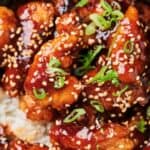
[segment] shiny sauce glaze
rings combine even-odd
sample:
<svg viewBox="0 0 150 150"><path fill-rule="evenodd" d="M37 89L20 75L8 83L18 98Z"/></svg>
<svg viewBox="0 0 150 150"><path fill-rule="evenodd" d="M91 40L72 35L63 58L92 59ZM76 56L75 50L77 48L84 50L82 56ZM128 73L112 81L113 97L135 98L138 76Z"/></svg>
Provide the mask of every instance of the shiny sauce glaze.
<svg viewBox="0 0 150 150"><path fill-rule="evenodd" d="M10 6L10 1L7 2L1 2L0 11L0 67L2 74L1 85L5 92L11 97L19 97L20 108L24 111L28 119L44 123L53 122L49 132L50 141L54 150L123 150L149 150L150 140L150 104L149 100L150 88L149 50L150 46L149 40L150 26L149 9L149 2L130 0L121 1L119 0L84 0L76 1L63 0L23 1L17 2L14 0L14 6ZM4 127L0 125L0 150L48 150L48 147L41 144L32 144L20 139L11 133Z"/></svg>

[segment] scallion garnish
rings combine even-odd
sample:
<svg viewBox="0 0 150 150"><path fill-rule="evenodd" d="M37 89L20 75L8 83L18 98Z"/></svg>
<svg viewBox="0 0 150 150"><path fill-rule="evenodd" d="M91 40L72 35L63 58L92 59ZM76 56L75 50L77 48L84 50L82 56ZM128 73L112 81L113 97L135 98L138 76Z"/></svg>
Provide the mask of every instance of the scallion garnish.
<svg viewBox="0 0 150 150"><path fill-rule="evenodd" d="M138 131L141 131L139 132L144 133L146 129L146 123L144 119L142 119L137 123L137 127Z"/></svg>
<svg viewBox="0 0 150 150"><path fill-rule="evenodd" d="M91 13L90 18L96 26L100 28L101 30L105 30L111 27L111 22L107 20L102 16L95 13L96 14L92 14Z"/></svg>
<svg viewBox="0 0 150 150"><path fill-rule="evenodd" d="M93 24L92 23L92 27L90 22L90 25L87 26L86 30L88 29L90 31L92 32L84 32L88 35L94 34L96 31L96 27L97 27L101 30L107 30L111 28L114 23L116 24L117 22L118 21L122 19L124 15L123 14L120 10L113 10L112 6L104 0L102 0L100 4L100 5L104 10L104 12L102 14L94 13L89 16L89 17ZM95 23L95 27L94 25Z"/></svg>
<svg viewBox="0 0 150 150"><path fill-rule="evenodd" d="M48 67L52 68L53 67L60 67L61 66L61 62L55 57L52 57L49 62Z"/></svg>
<svg viewBox="0 0 150 150"><path fill-rule="evenodd" d="M45 98L46 97L46 93L44 89L43 88L37 89L34 88L33 91L33 93L36 98L41 100Z"/></svg>
<svg viewBox="0 0 150 150"><path fill-rule="evenodd" d="M101 0L100 5L104 10L108 12L112 12L113 10L110 4L105 1L106 0Z"/></svg>
<svg viewBox="0 0 150 150"><path fill-rule="evenodd" d="M147 117L150 118L150 105L147 109L146 114Z"/></svg>
<svg viewBox="0 0 150 150"><path fill-rule="evenodd" d="M88 4L88 0L80 0L76 5L76 7L82 7Z"/></svg>
<svg viewBox="0 0 150 150"><path fill-rule="evenodd" d="M87 35L91 35L95 33L96 31L96 25L94 23L90 23L89 26L88 24L85 30L85 34Z"/></svg>
<svg viewBox="0 0 150 150"><path fill-rule="evenodd" d="M63 122L66 123L71 123L75 121L82 116L86 114L86 111L82 108L77 108L75 109L65 118Z"/></svg>
<svg viewBox="0 0 150 150"><path fill-rule="evenodd" d="M97 100L93 100L91 101L90 102L91 106L95 108L98 112L103 113L104 112L104 108L102 104L98 101Z"/></svg>
<svg viewBox="0 0 150 150"><path fill-rule="evenodd" d="M105 83L107 81L111 81L112 83L113 84L117 86L119 84L118 75L116 71L111 69L112 70L108 70L108 67L107 66L103 66L99 72L88 82L91 83Z"/></svg>
<svg viewBox="0 0 150 150"><path fill-rule="evenodd" d="M115 21L116 19L117 21L122 19L124 15L123 14L120 10L114 10L111 15L112 15L113 20L115 17Z"/></svg>
<svg viewBox="0 0 150 150"><path fill-rule="evenodd" d="M56 81L54 83L54 88L59 89L63 87L64 87L65 81L65 77L63 76L56 76Z"/></svg>
<svg viewBox="0 0 150 150"><path fill-rule="evenodd" d="M130 40L129 40L125 42L124 47L123 49L125 53L130 54L133 52L134 48L134 43Z"/></svg>
<svg viewBox="0 0 150 150"><path fill-rule="evenodd" d="M127 89L128 91L129 86L127 84L122 90L118 91L117 92L112 94L112 95L116 97L120 97Z"/></svg>
<svg viewBox="0 0 150 150"><path fill-rule="evenodd" d="M55 78L54 84L54 88L58 89L63 87L65 83L65 75L67 75L67 74L64 70L59 67L61 67L61 63L57 58L53 57L50 59L49 65L48 63L47 73L52 73L56 75Z"/></svg>
<svg viewBox="0 0 150 150"><path fill-rule="evenodd" d="M84 55L81 55L80 58L80 62L82 63L81 67L79 67L75 70L75 74L78 76L82 76L83 75L92 68L94 68L92 66L92 62L93 62L95 58L100 52L104 47L103 45L98 45L100 46L96 46L95 49L96 50L92 50L88 51L88 53Z"/></svg>

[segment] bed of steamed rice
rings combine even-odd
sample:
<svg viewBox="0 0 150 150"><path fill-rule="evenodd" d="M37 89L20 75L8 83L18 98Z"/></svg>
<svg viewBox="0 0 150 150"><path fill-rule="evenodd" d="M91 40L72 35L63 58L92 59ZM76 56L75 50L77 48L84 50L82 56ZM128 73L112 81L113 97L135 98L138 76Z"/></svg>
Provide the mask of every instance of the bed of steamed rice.
<svg viewBox="0 0 150 150"><path fill-rule="evenodd" d="M42 123L38 122L34 122L26 118L25 113L20 110L19 107L18 99L16 98L10 98L4 94L4 93L0 88L0 124L5 125L7 125L12 132L19 138L23 140L25 140L31 143L39 143L47 145L50 147L51 147L49 139L48 132L50 125L51 124Z"/></svg>

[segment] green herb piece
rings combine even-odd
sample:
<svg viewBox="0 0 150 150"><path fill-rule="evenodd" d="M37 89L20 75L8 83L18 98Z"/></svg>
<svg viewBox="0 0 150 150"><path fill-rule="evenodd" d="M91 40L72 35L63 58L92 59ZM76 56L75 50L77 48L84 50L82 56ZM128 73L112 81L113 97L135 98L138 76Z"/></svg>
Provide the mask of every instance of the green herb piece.
<svg viewBox="0 0 150 150"><path fill-rule="evenodd" d="M54 83L54 88L59 89L63 87L64 87L65 83L65 77L63 76L56 76L56 81Z"/></svg>
<svg viewBox="0 0 150 150"><path fill-rule="evenodd" d="M91 14L90 17L91 21L92 20L94 24L102 30L106 30L110 28L111 27L111 23L110 20L106 20L103 16L100 15L95 13L96 14Z"/></svg>
<svg viewBox="0 0 150 150"><path fill-rule="evenodd" d="M98 112L103 113L104 112L104 108L102 104L99 102L95 100L91 100L93 101L90 101L91 106L95 108Z"/></svg>
<svg viewBox="0 0 150 150"><path fill-rule="evenodd" d="M41 100L45 98L46 97L46 93L44 89L40 88L41 89L35 89L34 87L33 92L33 93L36 98Z"/></svg>
<svg viewBox="0 0 150 150"><path fill-rule="evenodd" d="M82 66L77 68L75 71L75 74L78 76L82 76L83 75L92 68L93 68L92 65L92 63L97 55L99 54L104 47L103 45L98 45L100 46L96 46L95 49L96 50L87 51L89 52L85 55L83 55L80 57L80 61L82 64Z"/></svg>
<svg viewBox="0 0 150 150"><path fill-rule="evenodd" d="M107 81L111 81L113 85L114 84L117 85L119 84L118 75L116 71L111 69L112 70L108 70L107 66L103 66L99 72L88 82L91 83L103 83Z"/></svg>
<svg viewBox="0 0 150 150"><path fill-rule="evenodd" d="M139 132L144 133L146 129L146 123L144 119L142 119L138 122L137 127L138 131L141 131Z"/></svg>
<svg viewBox="0 0 150 150"><path fill-rule="evenodd" d="M88 4L88 0L80 0L76 5L76 7L82 7Z"/></svg>
<svg viewBox="0 0 150 150"><path fill-rule="evenodd" d="M113 24L114 23L118 23L116 22L122 19L124 15L123 14L120 10L113 10L112 6L104 0L102 0L100 4L100 5L104 10L105 11L101 14L94 13L89 16L89 17L93 24L92 25L91 27L91 23L86 27L89 27L85 30L89 29L87 30L92 32L89 32L89 35L95 33L96 31L96 27L100 28L100 30L107 30L111 28ZM95 23L95 27L94 25Z"/></svg>
<svg viewBox="0 0 150 150"><path fill-rule="evenodd" d="M94 23L90 23L89 26L88 24L85 30L85 34L87 35L91 35L95 33L96 31L96 27Z"/></svg>
<svg viewBox="0 0 150 150"><path fill-rule="evenodd" d="M150 105L147 109L146 114L147 117L150 118Z"/></svg>
<svg viewBox="0 0 150 150"><path fill-rule="evenodd" d="M108 12L112 12L113 10L110 4L105 1L106 0L101 0L100 4L103 9Z"/></svg>
<svg viewBox="0 0 150 150"><path fill-rule="evenodd" d="M116 97L120 97L127 89L128 91L129 86L127 84L122 90L118 91L117 92L112 94L112 95Z"/></svg>
<svg viewBox="0 0 150 150"><path fill-rule="evenodd" d="M82 116L86 114L86 111L82 108L77 108L75 109L65 118L63 122L66 123L71 123L75 121Z"/></svg>
<svg viewBox="0 0 150 150"><path fill-rule="evenodd" d="M53 59L52 57L48 65L47 72L48 73L53 73L57 76L54 78L56 78L54 82L54 88L58 89L63 87L65 84L65 75L67 75L67 74L64 70L59 67L61 67L61 63L57 58L53 57Z"/></svg>
<svg viewBox="0 0 150 150"><path fill-rule="evenodd" d="M123 13L119 10L114 10L111 15L113 19L114 17L115 19L115 21L119 21L120 20L124 17Z"/></svg>
<svg viewBox="0 0 150 150"><path fill-rule="evenodd" d="M125 53L130 54L133 52L134 48L134 44L131 40L129 40L127 41L126 42L124 45L124 49L123 47Z"/></svg>
<svg viewBox="0 0 150 150"><path fill-rule="evenodd" d="M52 68L55 67L56 67L56 68L61 66L61 62L55 57L52 57L50 60L49 65L48 63L48 67Z"/></svg>

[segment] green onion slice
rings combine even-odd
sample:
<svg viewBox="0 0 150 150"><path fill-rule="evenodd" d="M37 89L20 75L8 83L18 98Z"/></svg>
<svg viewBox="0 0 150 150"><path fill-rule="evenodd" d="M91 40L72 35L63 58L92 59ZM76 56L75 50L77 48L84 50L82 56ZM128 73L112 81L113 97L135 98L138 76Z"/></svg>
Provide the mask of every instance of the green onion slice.
<svg viewBox="0 0 150 150"><path fill-rule="evenodd" d="M54 82L54 88L58 89L63 87L65 84L65 75L67 75L67 74L64 70L59 67L61 67L61 63L57 58L53 57L50 59L50 61L48 65L47 71L45 71L49 74L54 73L56 77L56 80Z"/></svg>
<svg viewBox="0 0 150 150"><path fill-rule="evenodd" d="M65 83L65 77L63 76L56 76L56 79L54 83L54 88L59 89L63 87L64 87Z"/></svg>
<svg viewBox="0 0 150 150"><path fill-rule="evenodd" d="M80 0L76 5L76 7L82 7L88 4L88 0Z"/></svg>
<svg viewBox="0 0 150 150"><path fill-rule="evenodd" d="M49 62L48 67L51 67L49 68L54 67L60 67L61 66L61 62L55 57L52 57Z"/></svg>
<svg viewBox="0 0 150 150"><path fill-rule="evenodd" d="M100 45L96 46L94 50L91 50L86 53L88 54L82 55L81 54L79 61L83 64L75 70L75 74L78 76L82 76L83 75L92 68L93 68L92 63L97 55L99 54L104 47L103 45Z"/></svg>
<svg viewBox="0 0 150 150"><path fill-rule="evenodd" d="M65 118L63 122L66 123L72 123L73 122L82 116L86 114L86 111L82 108L77 108L75 109Z"/></svg>
<svg viewBox="0 0 150 150"><path fill-rule="evenodd" d="M93 101L90 101L91 106L95 108L98 112L103 113L104 112L104 108L102 104L99 102L95 100L91 100Z"/></svg>
<svg viewBox="0 0 150 150"><path fill-rule="evenodd" d="M111 15L113 19L114 18L117 20L115 21L121 20L124 16L124 14L119 10L114 10Z"/></svg>
<svg viewBox="0 0 150 150"><path fill-rule="evenodd" d="M100 4L103 9L108 12L112 12L113 10L110 4L105 1L106 0L101 0Z"/></svg>
<svg viewBox="0 0 150 150"><path fill-rule="evenodd" d="M139 132L144 133L146 129L146 123L144 119L142 119L138 122L137 127L138 131L141 131Z"/></svg>
<svg viewBox="0 0 150 150"><path fill-rule="evenodd" d="M94 13L95 14L91 14L89 17L97 27L98 27L102 30L105 30L111 27L111 21L109 20L107 20L102 16L98 14Z"/></svg>
<svg viewBox="0 0 150 150"><path fill-rule="evenodd" d="M129 86L127 84L122 90L118 91L115 93L113 93L113 96L118 97L120 97L127 89L128 91Z"/></svg>
<svg viewBox="0 0 150 150"><path fill-rule="evenodd" d="M105 83L107 81L111 81L112 83L113 84L117 86L119 84L118 75L116 71L111 69L112 70L108 70L108 67L107 66L103 66L100 70L89 82L90 83Z"/></svg>
<svg viewBox="0 0 150 150"><path fill-rule="evenodd" d="M96 31L96 26L93 22L88 25L87 26L85 30L85 34L87 35L91 35L95 33Z"/></svg>
<svg viewBox="0 0 150 150"><path fill-rule="evenodd" d="M37 89L34 88L33 91L33 93L36 98L41 100L45 98L46 97L46 93L44 89L43 88Z"/></svg>
<svg viewBox="0 0 150 150"><path fill-rule="evenodd" d="M125 42L124 47L125 48L123 48L125 53L130 54L133 52L134 48L134 43L130 40L129 40Z"/></svg>

